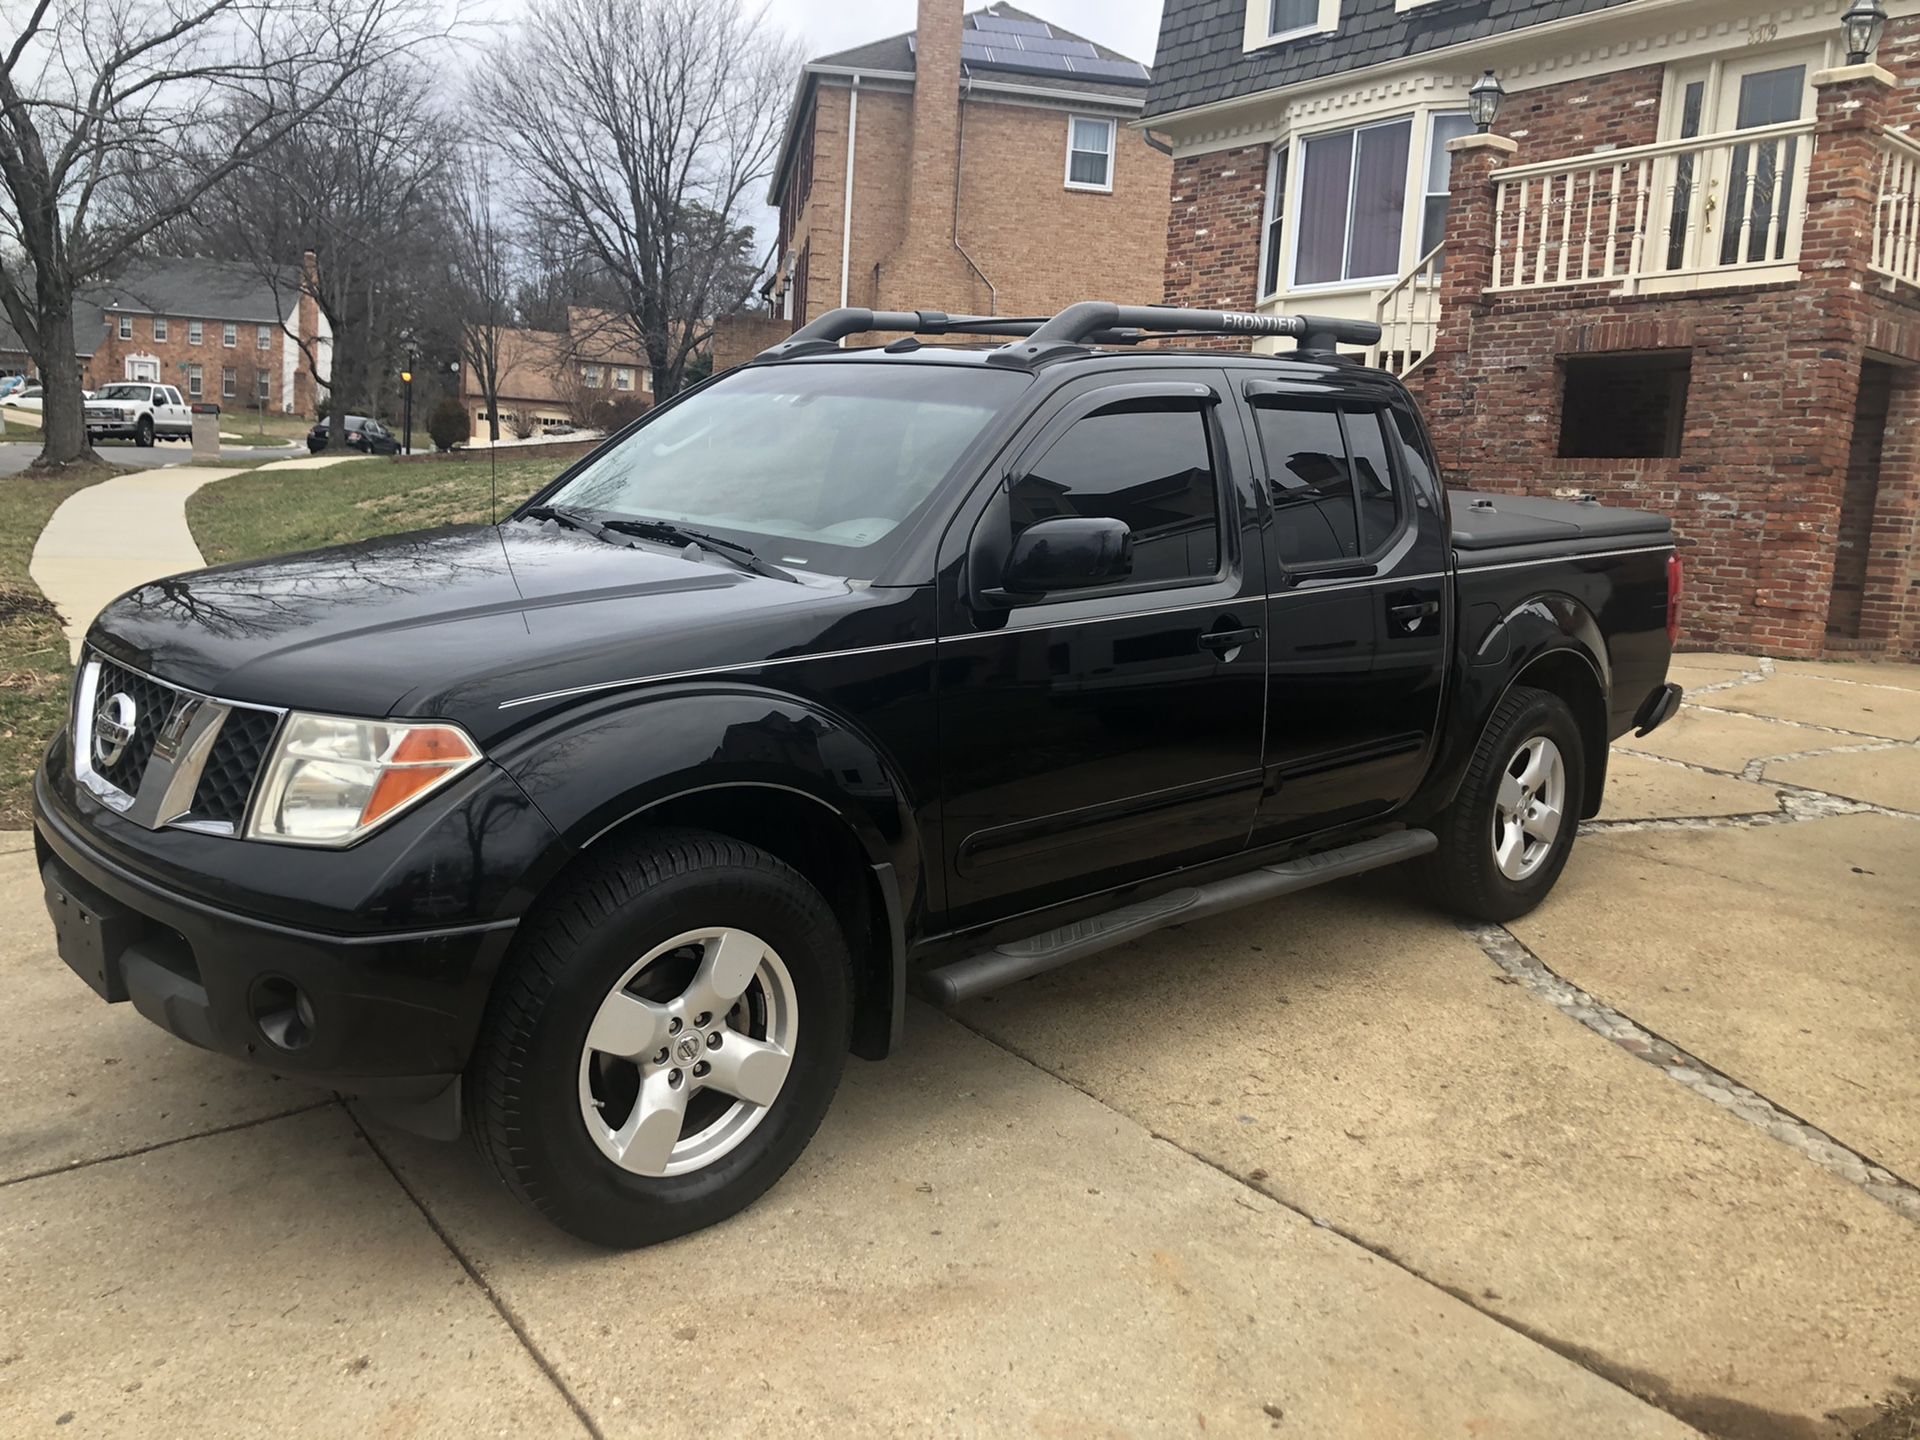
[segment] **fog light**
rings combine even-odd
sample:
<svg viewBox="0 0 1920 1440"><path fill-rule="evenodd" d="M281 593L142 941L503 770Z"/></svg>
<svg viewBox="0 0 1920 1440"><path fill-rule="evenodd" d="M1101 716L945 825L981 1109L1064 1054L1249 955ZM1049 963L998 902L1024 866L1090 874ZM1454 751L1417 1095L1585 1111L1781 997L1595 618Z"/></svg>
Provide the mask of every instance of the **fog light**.
<svg viewBox="0 0 1920 1440"><path fill-rule="evenodd" d="M250 998L251 1010L257 1026L269 1042L278 1049L290 1052L305 1048L312 1041L314 1018L311 1004L304 992L290 981L278 976L264 976L254 982Z"/></svg>

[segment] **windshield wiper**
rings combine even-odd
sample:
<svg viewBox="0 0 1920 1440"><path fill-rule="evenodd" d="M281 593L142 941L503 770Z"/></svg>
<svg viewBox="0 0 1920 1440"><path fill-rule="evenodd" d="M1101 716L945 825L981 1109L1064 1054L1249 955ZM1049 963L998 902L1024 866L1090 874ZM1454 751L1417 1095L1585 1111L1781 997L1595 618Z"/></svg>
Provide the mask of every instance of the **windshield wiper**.
<svg viewBox="0 0 1920 1440"><path fill-rule="evenodd" d="M578 511L563 507L536 505L526 509L516 518L556 522L566 527L579 530L609 543L620 544L624 543L609 527Z"/></svg>
<svg viewBox="0 0 1920 1440"><path fill-rule="evenodd" d="M681 545L690 544L722 554L749 572L794 583L800 583L794 575L759 558L754 551L742 543L687 528L666 520L614 518L604 522L605 528L614 532Z"/></svg>

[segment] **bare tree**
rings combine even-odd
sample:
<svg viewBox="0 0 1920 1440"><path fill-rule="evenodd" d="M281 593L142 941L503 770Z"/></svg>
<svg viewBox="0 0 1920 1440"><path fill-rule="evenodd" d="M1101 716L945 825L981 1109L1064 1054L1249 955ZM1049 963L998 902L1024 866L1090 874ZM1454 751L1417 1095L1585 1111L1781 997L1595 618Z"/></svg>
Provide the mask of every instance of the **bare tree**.
<svg viewBox="0 0 1920 1440"><path fill-rule="evenodd" d="M452 200L453 240L449 255L451 278L461 317L460 358L478 385L487 402L490 441L500 440L499 398L502 384L511 365L508 332L512 327L515 253L510 234L498 213L489 154L475 146L463 158Z"/></svg>
<svg viewBox="0 0 1920 1440"><path fill-rule="evenodd" d="M87 282L108 272L228 175L266 152L372 62L418 45L428 36L420 0L0 0L0 169L10 205L0 207L0 308L20 335L45 384L42 466L61 466L87 456L74 328L76 294ZM248 100L247 122L229 132L221 158L175 189L164 205L115 214L101 202L141 173L169 170L196 147L209 115Z"/></svg>
<svg viewBox="0 0 1920 1440"><path fill-rule="evenodd" d="M543 222L572 237L614 280L647 350L657 400L680 389L689 360L708 340L713 318L739 309L751 288L750 232L741 219L747 196L769 175L800 52L758 12L750 14L738 0L532 0L516 43L496 47L482 64L475 90L532 209Z"/></svg>
<svg viewBox="0 0 1920 1440"><path fill-rule="evenodd" d="M288 129L273 149L201 190L195 218L268 284L283 315L304 295L326 322L325 338L292 333L314 375L327 381L332 446L343 447L345 416L353 405L377 414L411 338L434 326L436 306L444 301L447 187L457 140L453 125L438 111L419 67L396 63L370 66L351 76L331 99ZM253 123L254 107L280 104L271 94L263 101L248 101L225 118L225 130L242 133ZM203 169L217 164L211 153L200 160Z"/></svg>

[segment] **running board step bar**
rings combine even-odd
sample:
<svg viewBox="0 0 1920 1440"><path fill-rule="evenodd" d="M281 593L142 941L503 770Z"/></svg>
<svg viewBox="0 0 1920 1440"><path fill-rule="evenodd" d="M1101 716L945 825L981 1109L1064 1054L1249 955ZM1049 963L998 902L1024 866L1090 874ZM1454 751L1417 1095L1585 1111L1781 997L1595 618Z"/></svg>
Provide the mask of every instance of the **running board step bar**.
<svg viewBox="0 0 1920 1440"><path fill-rule="evenodd" d="M1127 942L1173 924L1183 924L1431 853L1438 848L1437 836L1426 830L1410 828L1200 885L1173 890L1026 939L1009 942L924 972L918 982L922 994L939 1004L952 1005Z"/></svg>

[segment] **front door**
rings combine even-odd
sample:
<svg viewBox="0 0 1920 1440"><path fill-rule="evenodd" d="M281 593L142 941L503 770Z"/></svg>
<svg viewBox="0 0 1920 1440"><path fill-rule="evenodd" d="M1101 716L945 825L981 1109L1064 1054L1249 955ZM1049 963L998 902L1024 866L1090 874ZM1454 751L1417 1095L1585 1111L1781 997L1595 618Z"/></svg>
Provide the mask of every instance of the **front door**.
<svg viewBox="0 0 1920 1440"><path fill-rule="evenodd" d="M1133 367L1074 381L1048 400L1009 451L1011 464L982 482L950 530L942 554L938 673L943 832L949 923L961 928L1239 850L1247 841L1259 796L1265 691L1264 560L1243 432L1234 420L1221 371L1182 368L1145 372ZM1047 595L1009 606L983 600L979 557L1005 553L1015 534L1035 521L1062 515L1122 518L1133 532L1133 571L1124 583Z"/></svg>
<svg viewBox="0 0 1920 1440"><path fill-rule="evenodd" d="M1733 142L1661 161L1661 195L1668 197L1658 238L1667 271L1788 262L1797 257L1811 135L1768 134L1754 140ZM1771 129L1803 120L1812 114L1811 75L1817 64L1810 56L1778 53L1729 59L1678 76L1669 121L1673 139L1688 139Z"/></svg>
<svg viewBox="0 0 1920 1440"><path fill-rule="evenodd" d="M155 382L159 379L160 364L157 359L132 358L126 361L126 379L133 381Z"/></svg>

